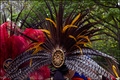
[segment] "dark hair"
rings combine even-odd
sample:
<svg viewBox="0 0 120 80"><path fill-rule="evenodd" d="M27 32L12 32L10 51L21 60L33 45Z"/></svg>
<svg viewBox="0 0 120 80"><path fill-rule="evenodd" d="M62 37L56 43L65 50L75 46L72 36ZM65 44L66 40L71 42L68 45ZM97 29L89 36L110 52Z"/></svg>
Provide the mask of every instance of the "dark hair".
<svg viewBox="0 0 120 80"><path fill-rule="evenodd" d="M102 76L102 80L110 80L104 76Z"/></svg>
<svg viewBox="0 0 120 80"><path fill-rule="evenodd" d="M56 73L54 75L53 80L65 80L64 77L68 72L69 71L66 65L62 65L61 67L57 69Z"/></svg>

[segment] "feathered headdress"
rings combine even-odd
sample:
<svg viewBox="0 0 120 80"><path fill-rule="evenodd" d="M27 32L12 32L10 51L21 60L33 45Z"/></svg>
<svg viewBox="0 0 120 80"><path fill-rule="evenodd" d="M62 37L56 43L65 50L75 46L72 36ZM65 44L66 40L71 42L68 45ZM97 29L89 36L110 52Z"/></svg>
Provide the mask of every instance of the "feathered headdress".
<svg viewBox="0 0 120 80"><path fill-rule="evenodd" d="M42 27L40 23L35 24L37 25L33 25L31 24L26 22L27 25L28 23L28 27L35 26L40 26L41 28L40 30L44 32L46 38L45 42L40 42L35 40L33 41L37 41L29 45L29 49L28 49L24 52L15 58L11 63L6 70L7 71L6 76L10 78L18 79L22 79L26 78L29 73L32 72L40 67L44 66L48 64L52 64L55 68L60 68L63 64L67 66L68 68L73 70L79 73L79 74L84 73L84 74L92 79L94 79L98 80L99 78L98 74L99 75L103 75L108 78L109 78L110 80L112 75L100 66L93 60L89 57L86 55L89 55L100 56L109 58L115 61L115 58L112 57L97 50L93 49L91 45L91 41L95 41L90 39L96 35L95 33L98 31L100 31L100 29L92 27L95 25L99 23L100 22L90 22L89 19L90 19L87 15L87 10L79 13L75 13L74 9L67 17L63 18L64 9L65 5L64 6L62 2L60 2L59 7L59 11L57 12L56 8L53 2L51 3L54 5L55 17L54 19L53 12L48 2L46 2L46 4L50 12L51 18L48 18L46 13L46 18L39 12L41 14L36 14L41 16L43 17L39 20L44 23L42 23ZM30 64L28 64L22 68L19 68L20 65L29 61L30 61ZM41 36L37 36L38 39Z"/></svg>
<svg viewBox="0 0 120 80"><path fill-rule="evenodd" d="M4 79L6 80L6 77L4 76L7 68L8 68L9 65L13 60L14 59L29 47L28 45L31 44L31 40L29 39L33 39L39 42L44 42L45 40L45 36L42 31L34 29L30 29L32 28L28 29L28 28L22 33L23 35L18 34L19 35L14 34L10 35L11 34L10 30L13 29L11 30L17 32L15 33L20 33L20 31L21 31L13 22L9 21L8 21L4 23L0 26L0 35L1 33L0 40L0 56L1 54L0 59L0 79ZM30 72L29 77L33 77L35 79L45 79L49 77L50 76L49 69L48 70L47 66L43 66L45 67L40 68L36 71L33 72L35 73L31 73ZM20 66L23 67L25 66L23 65L27 65L27 63L24 64ZM7 80L9 80L8 77ZM24 35L25 35L26 36L22 36ZM12 28L11 26L12 24ZM42 73L44 74L41 74Z"/></svg>

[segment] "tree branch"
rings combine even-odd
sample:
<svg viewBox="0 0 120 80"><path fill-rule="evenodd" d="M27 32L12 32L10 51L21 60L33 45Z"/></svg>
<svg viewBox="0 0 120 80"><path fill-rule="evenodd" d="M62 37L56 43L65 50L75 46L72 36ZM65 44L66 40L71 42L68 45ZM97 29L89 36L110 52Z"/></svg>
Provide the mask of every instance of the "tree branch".
<svg viewBox="0 0 120 80"><path fill-rule="evenodd" d="M111 33L102 32L108 36L112 37L113 38L117 41L119 41L115 36L111 35L109 34Z"/></svg>
<svg viewBox="0 0 120 80"><path fill-rule="evenodd" d="M98 2L95 0L93 0L95 3L101 6L102 6L110 8L119 8L120 10L120 7L117 3L115 6L111 6L103 5L102 3Z"/></svg>
<svg viewBox="0 0 120 80"><path fill-rule="evenodd" d="M118 30L118 25L114 17L112 16L113 21L114 21L117 28Z"/></svg>
<svg viewBox="0 0 120 80"><path fill-rule="evenodd" d="M118 18L117 18L116 18L119 23L120 21Z"/></svg>
<svg viewBox="0 0 120 80"><path fill-rule="evenodd" d="M116 26L110 23L103 19L102 19L96 15L92 13L91 14L95 16L102 21L103 21L108 24L118 29Z"/></svg>
<svg viewBox="0 0 120 80"><path fill-rule="evenodd" d="M117 28L117 36L119 40L120 36L119 34L120 34L119 28L117 22L113 16L112 17L113 19Z"/></svg>
<svg viewBox="0 0 120 80"><path fill-rule="evenodd" d="M110 28L108 27L110 26L104 25L102 22L98 23L102 25L111 31L117 36L117 33ZM95 19L92 15L90 15L92 18L93 19L97 21L99 20Z"/></svg>

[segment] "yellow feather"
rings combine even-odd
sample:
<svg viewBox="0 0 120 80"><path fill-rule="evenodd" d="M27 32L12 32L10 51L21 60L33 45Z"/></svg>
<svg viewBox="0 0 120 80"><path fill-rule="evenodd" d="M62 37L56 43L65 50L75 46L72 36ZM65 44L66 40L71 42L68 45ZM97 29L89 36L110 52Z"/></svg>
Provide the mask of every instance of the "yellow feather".
<svg viewBox="0 0 120 80"><path fill-rule="evenodd" d="M113 64L112 68L117 78L119 78L119 77L116 71L116 68Z"/></svg>
<svg viewBox="0 0 120 80"><path fill-rule="evenodd" d="M33 55L37 53L39 51L44 49L41 47L37 47L36 50L31 54Z"/></svg>
<svg viewBox="0 0 120 80"><path fill-rule="evenodd" d="M36 43L32 43L29 47L33 46L34 45L39 44L35 42ZM31 49L31 48L27 50L26 51L26 52L33 49Z"/></svg>
<svg viewBox="0 0 120 80"><path fill-rule="evenodd" d="M32 55L36 54L39 50L43 50L42 47L38 46L38 48L36 45L36 48L34 52L33 51ZM31 68L32 61L32 57L30 60L30 66Z"/></svg>
<svg viewBox="0 0 120 80"><path fill-rule="evenodd" d="M48 34L50 34L50 31L49 31L45 29L39 29L42 31Z"/></svg>
<svg viewBox="0 0 120 80"><path fill-rule="evenodd" d="M91 45L85 42L79 42L75 43L78 45L79 44L84 44L84 46L89 45L87 46L93 47Z"/></svg>
<svg viewBox="0 0 120 80"><path fill-rule="evenodd" d="M32 48L31 49L31 50L35 48L37 48L42 44L44 43L42 42L38 43L37 45Z"/></svg>
<svg viewBox="0 0 120 80"><path fill-rule="evenodd" d="M80 49L82 56L83 54L82 49L77 45L74 45Z"/></svg>
<svg viewBox="0 0 120 80"><path fill-rule="evenodd" d="M55 28L57 28L57 27L54 21L48 18L45 19L48 20L54 24Z"/></svg>
<svg viewBox="0 0 120 80"><path fill-rule="evenodd" d="M81 35L77 37L77 39L82 38L83 38L87 39L90 44L91 44L90 40L89 40L88 36Z"/></svg>
<svg viewBox="0 0 120 80"><path fill-rule="evenodd" d="M33 59L30 59L30 65L29 65L31 68L32 60Z"/></svg>
<svg viewBox="0 0 120 80"><path fill-rule="evenodd" d="M73 25L78 19L80 16L80 12L77 17L72 21L71 25Z"/></svg>
<svg viewBox="0 0 120 80"><path fill-rule="evenodd" d="M42 31L47 33L47 36L51 38L50 31L49 31L45 29L39 29Z"/></svg>
<svg viewBox="0 0 120 80"><path fill-rule="evenodd" d="M69 36L69 37L75 40L76 42L77 40L74 36L70 35Z"/></svg>
<svg viewBox="0 0 120 80"><path fill-rule="evenodd" d="M87 47L85 43L84 45L86 47Z"/></svg>
<svg viewBox="0 0 120 80"><path fill-rule="evenodd" d="M42 42L39 43L34 43L29 46L35 45L34 47L31 48L25 51L33 50L32 49L36 48L34 52L33 51L32 55L36 54L39 50L41 50L43 49L39 46L44 43ZM32 63L32 58L30 61L30 68ZM36 45L34 44L38 44Z"/></svg>
<svg viewBox="0 0 120 80"><path fill-rule="evenodd" d="M88 30L86 29L84 30L77 35L77 39L84 31Z"/></svg>
<svg viewBox="0 0 120 80"><path fill-rule="evenodd" d="M48 34L47 36L50 38L51 38L51 35Z"/></svg>
<svg viewBox="0 0 120 80"><path fill-rule="evenodd" d="M68 28L75 27L77 28L77 26L73 25L67 25L63 28L62 32L64 33Z"/></svg>

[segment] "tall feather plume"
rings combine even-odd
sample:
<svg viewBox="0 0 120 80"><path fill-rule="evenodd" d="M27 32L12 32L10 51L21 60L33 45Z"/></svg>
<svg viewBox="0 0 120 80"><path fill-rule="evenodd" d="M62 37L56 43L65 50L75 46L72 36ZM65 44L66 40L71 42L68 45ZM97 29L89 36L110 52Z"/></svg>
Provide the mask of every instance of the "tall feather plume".
<svg viewBox="0 0 120 80"><path fill-rule="evenodd" d="M15 59L13 61L9 66L7 70L9 72L5 75L11 78L21 79L25 79L28 74L33 71L44 65L53 63L52 62L52 57L51 57L54 51L58 49L62 50L65 56L65 65L70 69L77 71L81 74L82 72L93 79L99 79L98 73L99 74L104 75L110 79L111 74L101 67L95 62L91 59L86 59L88 58L84 55L93 55L105 57L109 58L115 61L117 61L113 57L103 53L96 50L92 49L91 42L90 38L92 38L96 32L100 31L100 29L92 29L95 25L99 24L99 21L94 22L90 22L91 17L88 16L87 12L90 13L86 10L82 12L76 13L75 14L76 10L73 10L67 17L63 18L64 15L63 14L65 7L65 5L62 0L59 4L59 9L57 12L56 7L52 0L52 4L54 8L55 14L55 18L53 15L53 11L50 4L49 5L49 1L45 1L47 7L50 13L50 18L48 17L46 12L44 11L45 14L43 18L42 16L42 12L38 11L34 11L33 8L29 11L33 11L39 18L40 22L32 23L34 24L29 23L26 21L29 16L30 12L27 15L23 21L23 22L20 28L22 28L22 26L26 26L29 28L33 28L37 27L34 25L41 26L40 28L40 30L44 32L46 38L45 42L39 42L39 38L37 39L36 39L32 36L28 34L33 32L32 31L27 33L19 33L31 40L33 43L30 44L29 48ZM24 67L20 67L23 63L27 62L32 59L31 65L30 67L28 62ZM35 18L31 16L32 19L36 21L36 19L33 19ZM16 72L14 71L18 68L19 68ZM36 33L34 34L34 36L38 34ZM31 30L33 29L30 29L27 31ZM87 63L85 62L89 62L89 64ZM83 54L83 56L80 55ZM23 70L22 71L22 72L19 71ZM27 25L24 24L26 23Z"/></svg>

